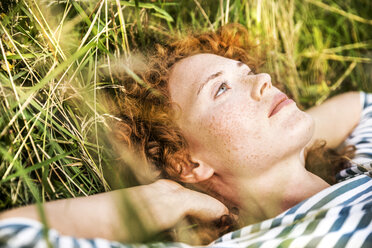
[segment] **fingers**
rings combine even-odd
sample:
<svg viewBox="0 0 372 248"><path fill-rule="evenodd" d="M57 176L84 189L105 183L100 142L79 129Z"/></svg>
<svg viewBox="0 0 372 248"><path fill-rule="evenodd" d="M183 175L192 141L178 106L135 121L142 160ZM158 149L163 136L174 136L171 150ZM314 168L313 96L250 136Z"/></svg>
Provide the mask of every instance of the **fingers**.
<svg viewBox="0 0 372 248"><path fill-rule="evenodd" d="M188 219L192 224L197 224L198 228L202 230L203 233L207 233L213 237L213 234L217 238L224 234L237 229L238 228L237 215L234 216L223 203L212 197L208 195L194 191L190 190L186 193L188 193L190 198L187 200L189 206L189 210L187 211Z"/></svg>
<svg viewBox="0 0 372 248"><path fill-rule="evenodd" d="M233 211L230 213L228 208L220 201L206 194L185 188L179 184L171 180L162 179L157 181L149 187L146 196L147 199L153 199L154 201L147 205L151 206L152 214L156 221L160 229L164 229L174 225L178 221L186 216L196 220L196 223L205 223L207 226L217 228L221 234L236 227L237 213Z"/></svg>
<svg viewBox="0 0 372 248"><path fill-rule="evenodd" d="M229 215L229 210L223 203L216 199L206 194L185 188L179 184L171 180L161 179L156 182L158 192L163 191L171 194L170 196L177 199L176 202L178 206L184 209L184 215L190 215L199 219L203 221L208 222L219 220L222 216Z"/></svg>
<svg viewBox="0 0 372 248"><path fill-rule="evenodd" d="M218 220L225 215L229 215L229 211L227 207L223 203L212 197L208 195L198 192L192 190L188 190L184 193L187 194L185 198L185 202L187 202L188 209L186 210L186 214L193 216L203 221L209 222Z"/></svg>

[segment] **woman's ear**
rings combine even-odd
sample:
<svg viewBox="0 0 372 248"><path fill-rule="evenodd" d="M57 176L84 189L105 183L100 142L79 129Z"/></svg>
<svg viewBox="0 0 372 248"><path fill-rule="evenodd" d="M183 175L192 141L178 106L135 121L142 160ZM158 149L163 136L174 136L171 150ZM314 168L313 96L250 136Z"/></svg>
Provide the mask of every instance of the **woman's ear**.
<svg viewBox="0 0 372 248"><path fill-rule="evenodd" d="M201 161L197 161L193 160L199 165L196 167L192 166L194 165L190 165L184 166L187 168L182 168L182 172L180 176L180 181L187 183L196 183L204 181L212 177L214 173L214 169L212 167L205 163Z"/></svg>

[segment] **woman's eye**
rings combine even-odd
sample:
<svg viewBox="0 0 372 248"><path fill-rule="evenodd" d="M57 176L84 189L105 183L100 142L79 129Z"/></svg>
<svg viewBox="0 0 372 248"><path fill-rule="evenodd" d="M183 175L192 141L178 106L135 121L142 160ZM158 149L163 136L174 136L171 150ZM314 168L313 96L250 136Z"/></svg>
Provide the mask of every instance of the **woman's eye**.
<svg viewBox="0 0 372 248"><path fill-rule="evenodd" d="M218 89L215 95L215 98L222 94L229 89L230 89L226 83L222 83Z"/></svg>

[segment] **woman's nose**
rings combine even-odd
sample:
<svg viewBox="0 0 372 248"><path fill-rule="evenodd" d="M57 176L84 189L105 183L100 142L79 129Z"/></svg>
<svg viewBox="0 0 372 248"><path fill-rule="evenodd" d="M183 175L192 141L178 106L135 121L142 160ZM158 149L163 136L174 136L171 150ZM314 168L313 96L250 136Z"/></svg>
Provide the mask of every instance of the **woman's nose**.
<svg viewBox="0 0 372 248"><path fill-rule="evenodd" d="M261 98L266 90L272 87L271 78L269 74L265 73L261 73L254 76L256 77L253 79L253 85L251 93L252 98L257 101L260 101L261 99Z"/></svg>

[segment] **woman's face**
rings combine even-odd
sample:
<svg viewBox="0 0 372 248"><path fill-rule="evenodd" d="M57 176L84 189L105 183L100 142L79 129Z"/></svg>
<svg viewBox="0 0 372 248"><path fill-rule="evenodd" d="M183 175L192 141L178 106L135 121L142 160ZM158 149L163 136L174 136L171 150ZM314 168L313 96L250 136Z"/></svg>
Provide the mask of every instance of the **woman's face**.
<svg viewBox="0 0 372 248"><path fill-rule="evenodd" d="M295 103L275 87L272 86L270 77L267 73L254 74L248 66L238 61L211 54L198 54L186 58L175 64L170 74L169 89L172 99L181 109L177 123L183 132L189 144L193 159L207 164L212 167L215 173L226 175L250 177L261 175L282 159L296 152L300 152L309 141L313 133L313 121L309 115L298 109Z"/></svg>

